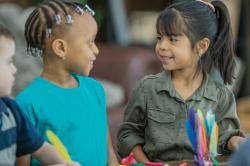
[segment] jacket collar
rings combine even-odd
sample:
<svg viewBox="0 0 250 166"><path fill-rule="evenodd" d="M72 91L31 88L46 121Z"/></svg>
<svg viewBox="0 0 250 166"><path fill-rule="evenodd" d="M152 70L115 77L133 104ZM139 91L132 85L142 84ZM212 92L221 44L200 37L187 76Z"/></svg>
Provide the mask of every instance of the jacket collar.
<svg viewBox="0 0 250 166"><path fill-rule="evenodd" d="M200 101L204 97L210 100L217 101L217 97L216 97L214 92L218 91L214 82L207 73L206 74L205 72L203 81L200 87L201 88L198 88L194 95L193 95L187 100L196 100ZM171 72L169 71L164 71L160 73L160 76L157 82L156 83L156 89L157 93L161 92L162 91L166 91L173 97L179 98L179 96L173 86L171 78Z"/></svg>

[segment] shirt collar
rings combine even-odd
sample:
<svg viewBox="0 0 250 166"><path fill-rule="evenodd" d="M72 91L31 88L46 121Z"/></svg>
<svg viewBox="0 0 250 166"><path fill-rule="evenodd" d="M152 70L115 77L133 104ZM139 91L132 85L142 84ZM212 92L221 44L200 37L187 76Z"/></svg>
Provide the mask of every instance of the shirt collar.
<svg viewBox="0 0 250 166"><path fill-rule="evenodd" d="M7 108L2 98L0 98L0 113L3 112L7 112Z"/></svg>
<svg viewBox="0 0 250 166"><path fill-rule="evenodd" d="M200 101L204 97L210 100L217 101L217 99L214 92L218 91L214 82L206 72L204 75L204 78L201 86L197 90L195 94L189 99L187 100L196 100ZM160 73L160 76L157 82L156 89L157 92L166 91L173 97L178 97L172 83L170 71L164 71Z"/></svg>
<svg viewBox="0 0 250 166"><path fill-rule="evenodd" d="M156 89L157 93L162 92L160 91L165 91L169 92L172 97L175 93L174 90L175 92L172 82L171 77L171 73L168 71L163 71L162 73L161 71L158 81L156 82L157 86L156 84Z"/></svg>

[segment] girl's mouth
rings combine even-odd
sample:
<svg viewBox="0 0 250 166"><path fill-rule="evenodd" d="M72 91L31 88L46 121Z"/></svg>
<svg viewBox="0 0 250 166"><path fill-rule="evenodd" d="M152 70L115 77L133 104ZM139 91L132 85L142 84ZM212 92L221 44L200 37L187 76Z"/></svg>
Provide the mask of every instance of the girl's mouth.
<svg viewBox="0 0 250 166"><path fill-rule="evenodd" d="M159 55L159 58L162 63L165 64L170 63L168 62L174 59L174 57L172 56L163 56Z"/></svg>

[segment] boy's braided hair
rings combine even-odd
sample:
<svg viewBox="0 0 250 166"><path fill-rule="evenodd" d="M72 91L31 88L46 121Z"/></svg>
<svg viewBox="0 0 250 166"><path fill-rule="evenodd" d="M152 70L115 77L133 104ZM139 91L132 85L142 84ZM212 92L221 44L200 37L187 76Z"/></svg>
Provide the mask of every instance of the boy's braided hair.
<svg viewBox="0 0 250 166"><path fill-rule="evenodd" d="M91 13L89 14L94 15L94 11L87 6L80 3L74 2L68 2L60 0L47 0L39 5L30 15L27 20L25 26L25 36L27 43L27 53L32 55L35 56L42 56L42 52L46 39L48 39L52 36L54 36L57 34L63 34L61 33L56 33L56 29L60 31L61 30L65 30L69 25L73 24L73 20L72 15L76 13L80 15L82 15L86 12Z"/></svg>

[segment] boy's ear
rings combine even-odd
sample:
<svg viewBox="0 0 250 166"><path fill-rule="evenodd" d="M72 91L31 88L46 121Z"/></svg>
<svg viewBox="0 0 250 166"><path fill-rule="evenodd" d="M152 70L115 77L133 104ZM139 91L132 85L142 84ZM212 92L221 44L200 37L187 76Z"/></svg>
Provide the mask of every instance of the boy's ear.
<svg viewBox="0 0 250 166"><path fill-rule="evenodd" d="M210 40L208 38L204 38L202 39L197 43L197 47L198 55L201 56L207 51L210 45Z"/></svg>
<svg viewBox="0 0 250 166"><path fill-rule="evenodd" d="M62 39L56 39L52 41L52 49L55 55L62 59L66 59L65 58L67 51L67 43Z"/></svg>

